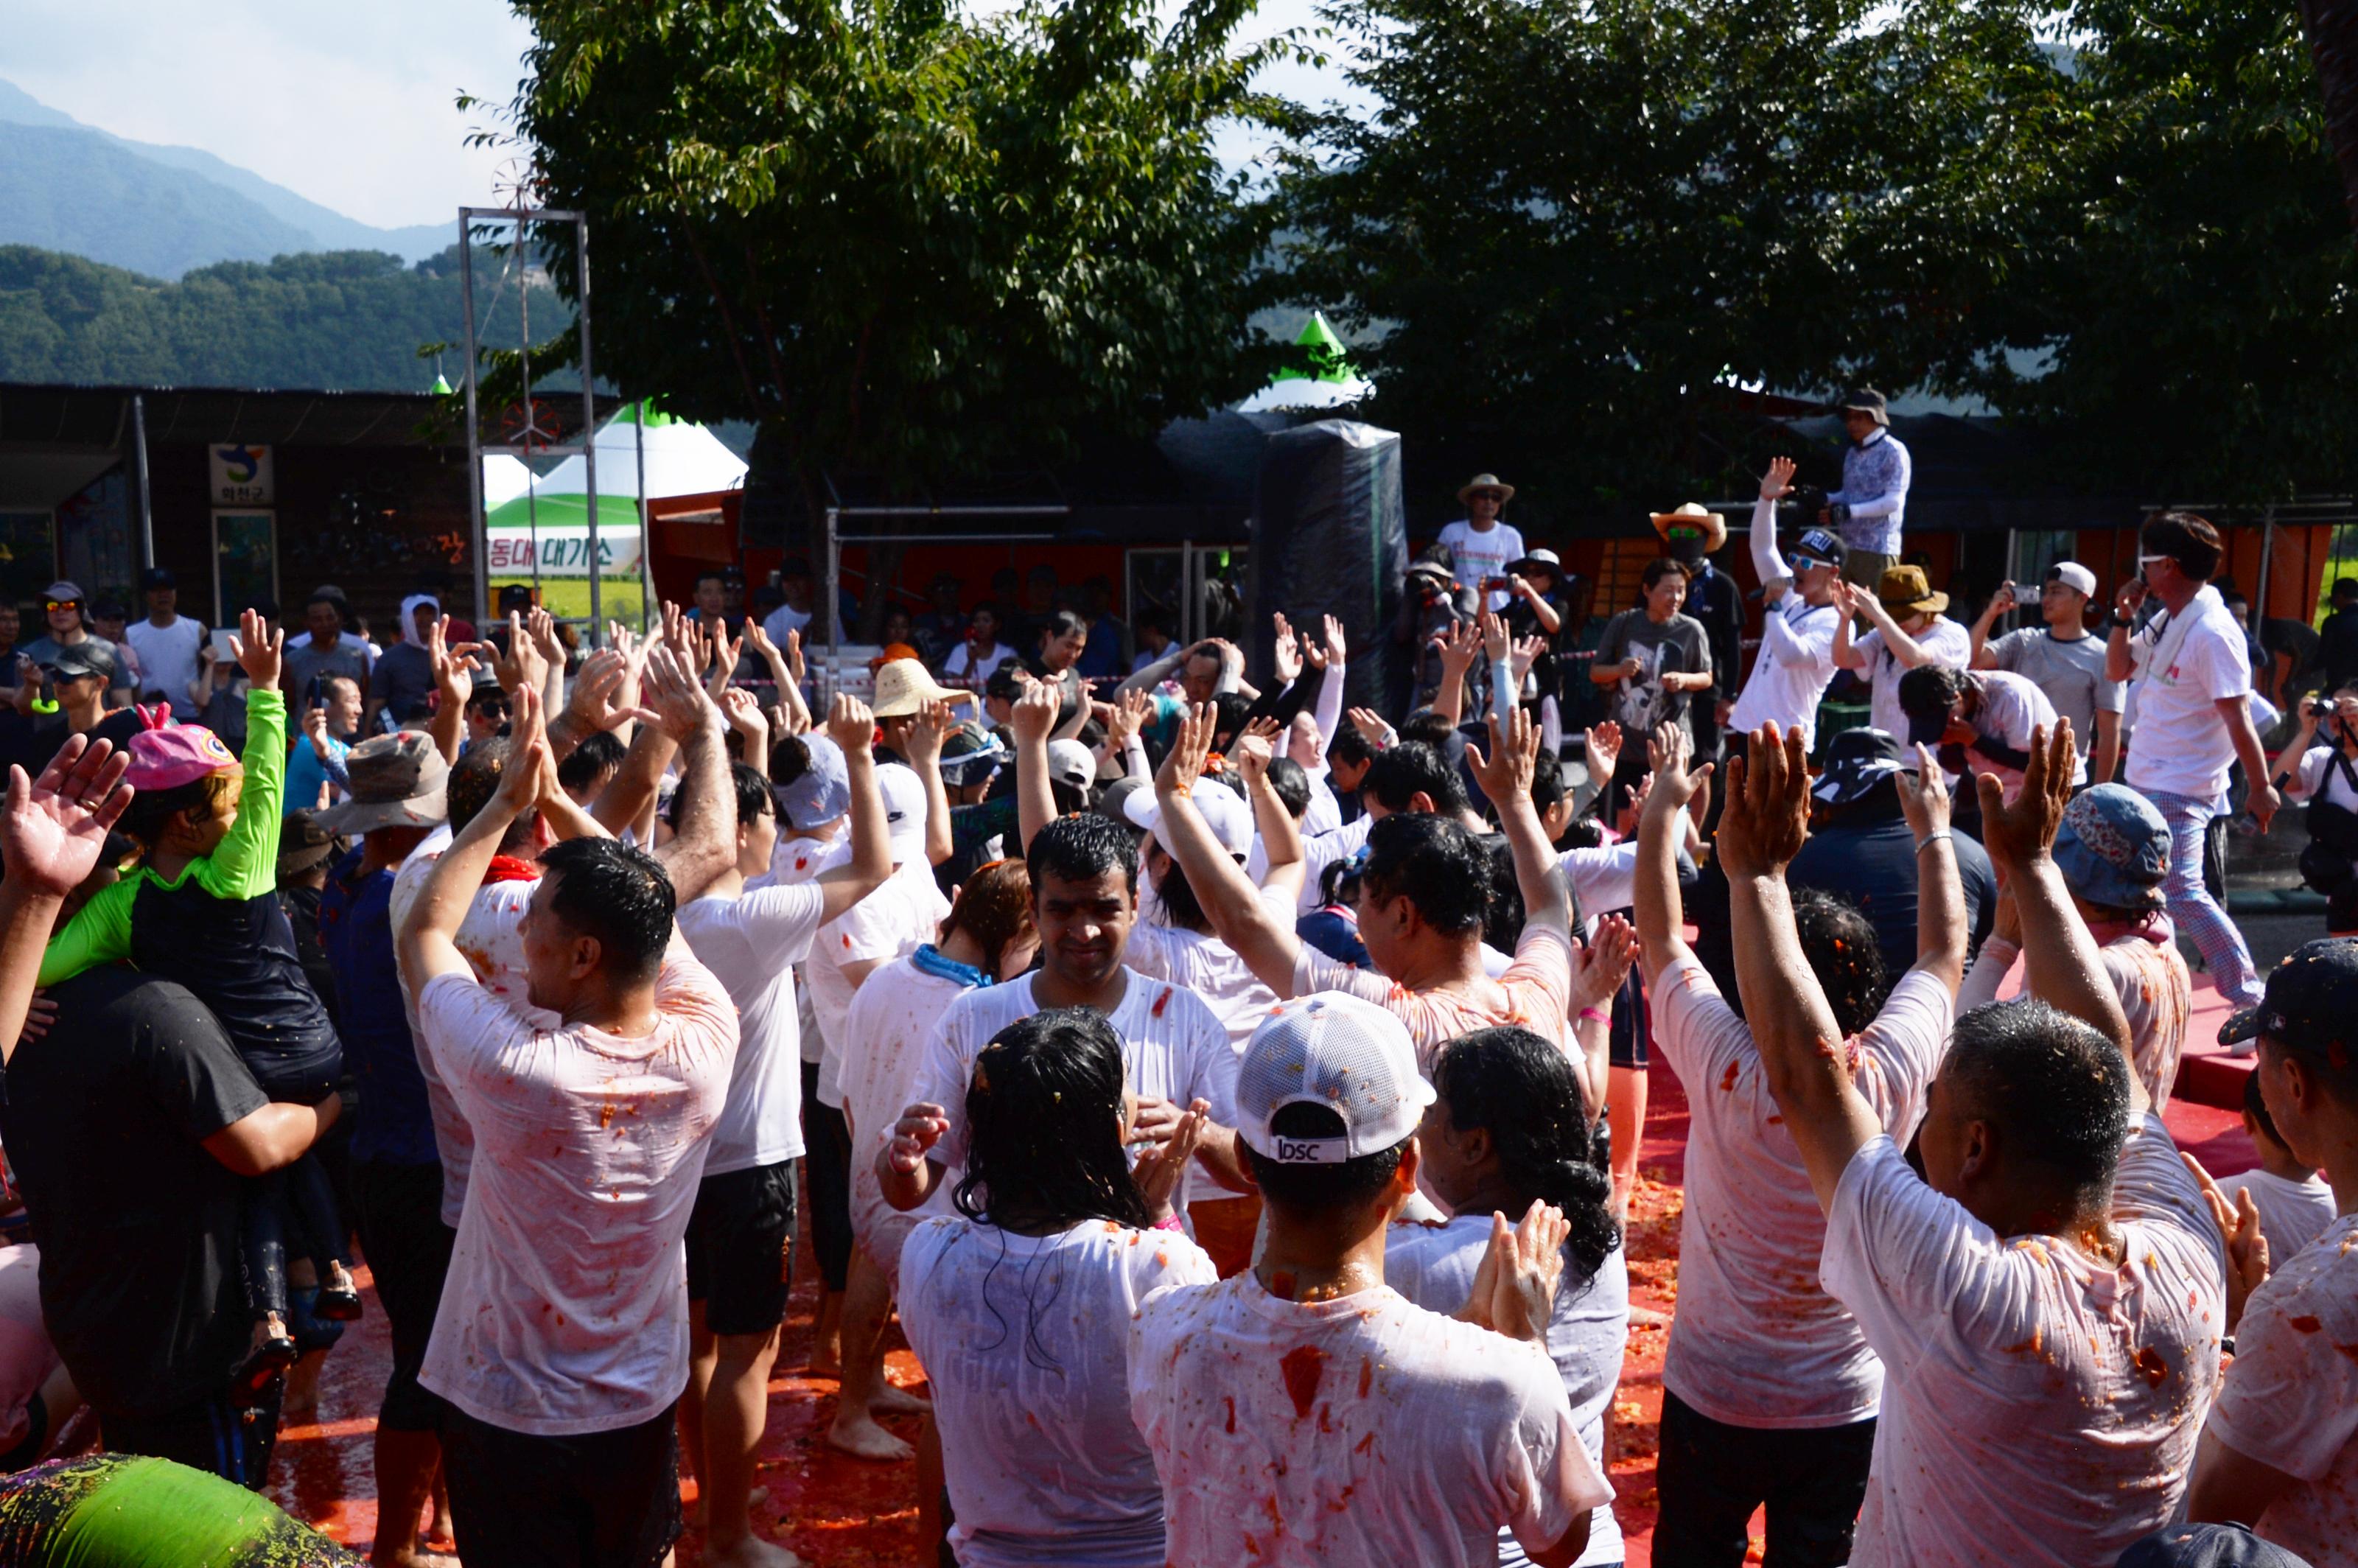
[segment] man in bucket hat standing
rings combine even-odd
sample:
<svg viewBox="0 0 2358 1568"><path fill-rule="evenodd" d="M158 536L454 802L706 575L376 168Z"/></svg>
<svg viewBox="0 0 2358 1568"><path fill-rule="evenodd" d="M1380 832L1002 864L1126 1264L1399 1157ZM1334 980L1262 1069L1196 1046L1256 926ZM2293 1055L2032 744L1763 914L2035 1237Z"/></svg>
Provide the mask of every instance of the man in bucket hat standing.
<svg viewBox="0 0 2358 1568"><path fill-rule="evenodd" d="M1838 602L1846 609L1834 632L1833 661L1838 667L1862 672L1872 686L1871 724L1895 736L1906 733L1906 720L1898 700L1898 686L1907 670L1928 664L1964 670L1971 664L1972 643L1968 629L1945 616L1950 596L1931 589L1924 568L1910 564L1886 568L1873 593L1846 581L1838 589ZM1868 619L1873 628L1854 640L1852 617Z"/></svg>
<svg viewBox="0 0 2358 1568"><path fill-rule="evenodd" d="M1523 557L1527 550L1519 530L1499 521L1500 509L1515 494L1515 488L1501 481L1495 474L1482 472L1459 489L1458 497L1466 509L1466 517L1444 526L1437 541L1450 550L1456 586L1483 594L1482 604L1493 611L1504 611L1511 597L1507 586L1509 565Z"/></svg>
<svg viewBox="0 0 2358 1568"><path fill-rule="evenodd" d="M361 1091L350 1152L353 1214L393 1340L393 1371L380 1406L373 1452L381 1519L373 1561L388 1568L418 1563L418 1523L439 1467L442 1400L417 1385L456 1233L442 1218L443 1182L428 1094L405 1009L394 947L391 900L400 865L445 818L448 767L429 736L413 730L368 739L348 755L351 796L316 819L326 832L360 838L359 845L330 870L319 903L319 927L342 1008L341 1038Z"/></svg>
<svg viewBox="0 0 2358 1568"><path fill-rule="evenodd" d="M1899 556L1908 492L1912 478L1912 461L1906 447L1890 434L1886 399L1880 392L1866 386L1845 394L1836 406L1850 444L1844 453L1843 488L1826 494L1827 506L1819 520L1839 530L1848 549L1844 576L1848 582L1873 589Z"/></svg>

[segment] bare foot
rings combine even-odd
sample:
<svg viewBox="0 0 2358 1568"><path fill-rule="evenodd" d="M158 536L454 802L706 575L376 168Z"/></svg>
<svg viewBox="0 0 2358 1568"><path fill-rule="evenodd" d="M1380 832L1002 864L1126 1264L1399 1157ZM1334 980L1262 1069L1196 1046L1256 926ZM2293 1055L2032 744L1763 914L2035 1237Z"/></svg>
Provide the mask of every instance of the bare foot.
<svg viewBox="0 0 2358 1568"><path fill-rule="evenodd" d="M866 1411L847 1411L839 1406L835 1419L825 1437L828 1444L857 1457L882 1463L899 1463L914 1458L914 1447L881 1426Z"/></svg>
<svg viewBox="0 0 2358 1568"><path fill-rule="evenodd" d="M924 1414L932 1409L931 1401L892 1383L889 1379L879 1377L877 1390L869 1401L869 1411L874 1414Z"/></svg>
<svg viewBox="0 0 2358 1568"><path fill-rule="evenodd" d="M803 1560L786 1548L749 1534L740 1540L724 1545L708 1543L705 1547L701 1561L709 1568L803 1568Z"/></svg>
<svg viewBox="0 0 2358 1568"><path fill-rule="evenodd" d="M373 1560L372 1568L460 1568L454 1547L451 1551L437 1550L431 1543L421 1542L406 1551L398 1551L384 1558Z"/></svg>

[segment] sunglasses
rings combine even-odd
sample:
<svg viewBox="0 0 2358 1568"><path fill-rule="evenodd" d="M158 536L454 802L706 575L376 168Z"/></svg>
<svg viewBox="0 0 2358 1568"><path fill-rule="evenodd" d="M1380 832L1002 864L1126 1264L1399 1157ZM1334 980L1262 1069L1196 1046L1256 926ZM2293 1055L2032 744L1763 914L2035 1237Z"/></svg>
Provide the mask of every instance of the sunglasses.
<svg viewBox="0 0 2358 1568"><path fill-rule="evenodd" d="M1469 492L1468 500L1488 500L1503 503L1505 497L1502 492L1485 490Z"/></svg>
<svg viewBox="0 0 2358 1568"><path fill-rule="evenodd" d="M1802 554L1797 554L1788 557L1789 563L1797 572L1809 570L1820 567L1832 568L1833 563Z"/></svg>
<svg viewBox="0 0 2358 1568"><path fill-rule="evenodd" d="M48 600L45 603L45 611L51 612L67 610L79 610L81 603L78 600Z"/></svg>
<svg viewBox="0 0 2358 1568"><path fill-rule="evenodd" d="M2136 558L2140 571L2153 565L2173 560L2174 557L2164 555L2141 555Z"/></svg>

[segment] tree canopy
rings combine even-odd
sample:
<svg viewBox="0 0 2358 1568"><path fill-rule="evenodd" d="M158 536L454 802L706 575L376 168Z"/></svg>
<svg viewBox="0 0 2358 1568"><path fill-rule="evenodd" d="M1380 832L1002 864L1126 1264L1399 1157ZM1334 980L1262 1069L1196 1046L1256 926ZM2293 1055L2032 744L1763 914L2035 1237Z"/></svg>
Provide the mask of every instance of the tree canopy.
<svg viewBox="0 0 2358 1568"><path fill-rule="evenodd" d="M660 388L684 416L758 419L757 465L812 495L820 471L871 469L922 481L1068 452L1084 432L1143 432L1242 393L1265 366L1249 330L1268 218L1219 168L1210 142L1216 125L1269 112L1249 79L1276 46L1232 51L1229 41L1250 0L1195 0L1166 28L1149 0L1036 0L987 18L922 0L698 0L644 8L572 0L518 0L539 37L513 115L549 203L590 212L595 367L620 385ZM572 278L569 234L547 233L560 288Z"/></svg>

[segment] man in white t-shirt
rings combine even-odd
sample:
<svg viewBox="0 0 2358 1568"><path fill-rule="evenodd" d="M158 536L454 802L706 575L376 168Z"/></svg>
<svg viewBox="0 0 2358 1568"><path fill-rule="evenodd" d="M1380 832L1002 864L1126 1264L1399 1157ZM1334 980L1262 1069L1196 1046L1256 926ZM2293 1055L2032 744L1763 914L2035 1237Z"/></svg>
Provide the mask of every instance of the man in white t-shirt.
<svg viewBox="0 0 2358 1568"><path fill-rule="evenodd" d="M1858 1321L1885 1376L1872 1468L1851 1562L1862 1568L1958 1563L2112 1564L2130 1542L2177 1516L2198 1434L2216 1384L2225 1304L2221 1240L2197 1186L2125 1058L2130 1035L2096 949L2050 855L2077 753L2067 724L2040 737L2017 802L2003 802L1994 778L1978 779L1985 846L2013 888L2035 1000L1987 1007L1959 1020L1909 1154L1855 1084L1827 1001L1797 942L1783 870L1807 835L1809 777L1799 737L1762 730L1731 779L1715 847L1729 877L1740 995L1764 1073L1827 1221L1820 1280ZM1950 849L1935 827L1921 852L1947 860Z"/></svg>
<svg viewBox="0 0 2358 1568"><path fill-rule="evenodd" d="M1801 1149L1773 1095L1768 1061L1683 940L1675 854L1698 780L1687 771L1687 737L1671 730L1653 745L1654 783L1641 818L1635 905L1654 1041L1685 1086L1690 1108L1679 1303L1664 1367L1656 1552L1664 1563L1735 1565L1744 1560L1751 1515L1765 1504L1770 1552L1778 1561L1835 1564L1850 1561L1853 1526L1867 1486L1884 1373L1857 1321L1817 1277L1827 1222L1810 1189ZM1908 824L1920 839L1916 963L1883 994L1861 974L1862 960L1879 973L1878 947L1865 916L1823 894L1803 894L1794 918L1807 974L1831 996L1831 1025L1866 1113L1897 1141L1911 1132L1949 1034L1969 935L1942 786L1896 775Z"/></svg>
<svg viewBox="0 0 2358 1568"><path fill-rule="evenodd" d="M2330 938L2308 943L2271 973L2253 1030L2258 1044L2255 1074L2268 1117L2302 1165L2322 1167L2339 1212L2316 1240L2289 1258L2277 1259L2255 1237L2261 1218L2247 1197L2232 1217L2213 1199L2222 1222L2232 1227L2228 1308L2248 1288L2234 1331L2235 1355L2201 1436L2188 1498L2189 1519L2239 1521L2319 1567L2351 1563L2358 1543L2358 1101L2353 1047L2358 1047L2358 941Z"/></svg>
<svg viewBox="0 0 2358 1568"><path fill-rule="evenodd" d="M1836 623L1832 656L1837 667L1859 671L1871 686L1870 721L1873 727L1896 736L1904 734L1906 727L1898 692L1906 671L1928 664L1963 669L1971 665L1972 643L1967 628L1943 614L1950 596L1932 590L1922 567L1902 565L1887 568L1875 592L1847 582L1837 586L1837 608L1844 611ZM1853 617L1868 619L1872 629L1853 640Z"/></svg>
<svg viewBox="0 0 2358 1568"><path fill-rule="evenodd" d="M1266 1207L1266 1241L1253 1269L1216 1285L1166 1287L1141 1302L1130 1337L1130 1408L1163 1479L1167 1560L1187 1565L1390 1563L1447 1568L1495 1563L1501 1527L1545 1568L1568 1568L1583 1552L1593 1510L1613 1496L1584 1446L1546 1339L1567 1229L1561 1213L1537 1202L1512 1232L1500 1216L1474 1298L1457 1319L1412 1305L1383 1282L1387 1225L1416 1193L1418 1122L1432 1097L1403 1025L1377 1004L1333 992L1293 1000L1276 1010L1248 1044L1237 1083L1240 1141Z"/></svg>
<svg viewBox="0 0 2358 1568"><path fill-rule="evenodd" d="M461 1554L484 1562L564 1562L636 1568L661 1561L680 1531L674 1410L690 1369L682 1243L710 1133L723 1108L737 1044L737 1016L721 984L675 940L673 883L652 856L596 835L551 846L522 928L528 1004L520 1012L484 989L453 938L511 821L557 787L535 689L516 693L513 754L495 795L435 864L399 934L406 981L416 995L422 1041L473 1130L479 1153L420 1383L452 1405L441 1436L454 1523ZM687 748L687 784L727 800L720 714L714 708Z"/></svg>
<svg viewBox="0 0 2358 1568"><path fill-rule="evenodd" d="M2151 799L2171 826L2173 849L2166 892L2170 919L2197 944L2220 993L2239 1008L2256 1005L2264 987L2240 930L2212 898L2202 880L2205 840L2211 820L2223 813L2231 768L2240 761L2248 784L2247 807L2265 830L2280 804L2250 711L2251 670L2243 632L2210 583L2224 556L2216 528L2191 513L2169 512L2148 518L2140 533L2140 573L2119 589L2107 650L2107 676L2130 682L2130 752L2124 781ZM2160 603L2163 611L2133 634L2129 628L2148 596Z"/></svg>
<svg viewBox="0 0 2358 1568"><path fill-rule="evenodd" d="M1523 559L1526 551L1519 530L1499 521L1499 512L1516 491L1491 473L1477 474L1457 492L1467 512L1466 518L1444 525L1437 541L1450 549L1455 586L1484 594L1482 602L1492 611L1503 612L1513 596L1507 584L1509 565Z"/></svg>
<svg viewBox="0 0 2358 1568"><path fill-rule="evenodd" d="M1780 554L1777 543L1776 502L1790 492L1795 461L1780 457L1772 460L1752 514L1748 543L1757 574L1763 585L1763 634L1759 654L1725 722L1732 745L1761 725L1772 722L1801 731L1805 746L1812 741L1818 707L1835 673L1833 652L1838 622L1845 612L1836 602L1847 548L1839 535L1824 526L1804 529L1791 551Z"/></svg>
<svg viewBox="0 0 2358 1568"><path fill-rule="evenodd" d="M143 571L141 584L148 609L147 616L126 626L124 638L138 659L140 699L159 692L170 705L175 720L194 722L198 710L189 692L200 673L200 651L206 642L207 630L201 622L176 614L177 581L169 569L158 567Z"/></svg>
<svg viewBox="0 0 2358 1568"><path fill-rule="evenodd" d="M743 762L733 767L736 861L679 907L676 921L691 949L722 983L739 1014L739 1045L724 1110L714 1131L686 1235L693 1371L680 1408L682 1433L698 1484L709 1562L784 1568L782 1553L752 1534L748 1504L767 1409L767 1384L790 1288L795 1217L795 1162L802 1153L799 1029L792 966L808 951L814 933L879 887L891 873L890 849L871 750L873 719L863 705L838 694L827 728L847 760L850 795L850 859L811 881L748 888L748 878L764 878L773 856L777 819L766 777Z"/></svg>
<svg viewBox="0 0 2358 1568"><path fill-rule="evenodd" d="M1122 963L1136 913L1138 850L1134 832L1094 813L1060 817L1033 837L1026 853L1042 966L1027 978L966 992L950 1004L928 1041L911 1101L875 1162L882 1195L896 1210L915 1210L939 1186L955 1184L963 1171L965 1105L975 1059L1000 1028L1048 1008L1087 1006L1104 1013L1123 1043L1130 1088L1139 1099L1134 1141L1166 1142L1195 1099L1211 1107L1196 1158L1220 1184L1244 1191L1235 1144L1233 1098L1238 1059L1219 1020L1201 999L1171 982L1151 980Z"/></svg>

